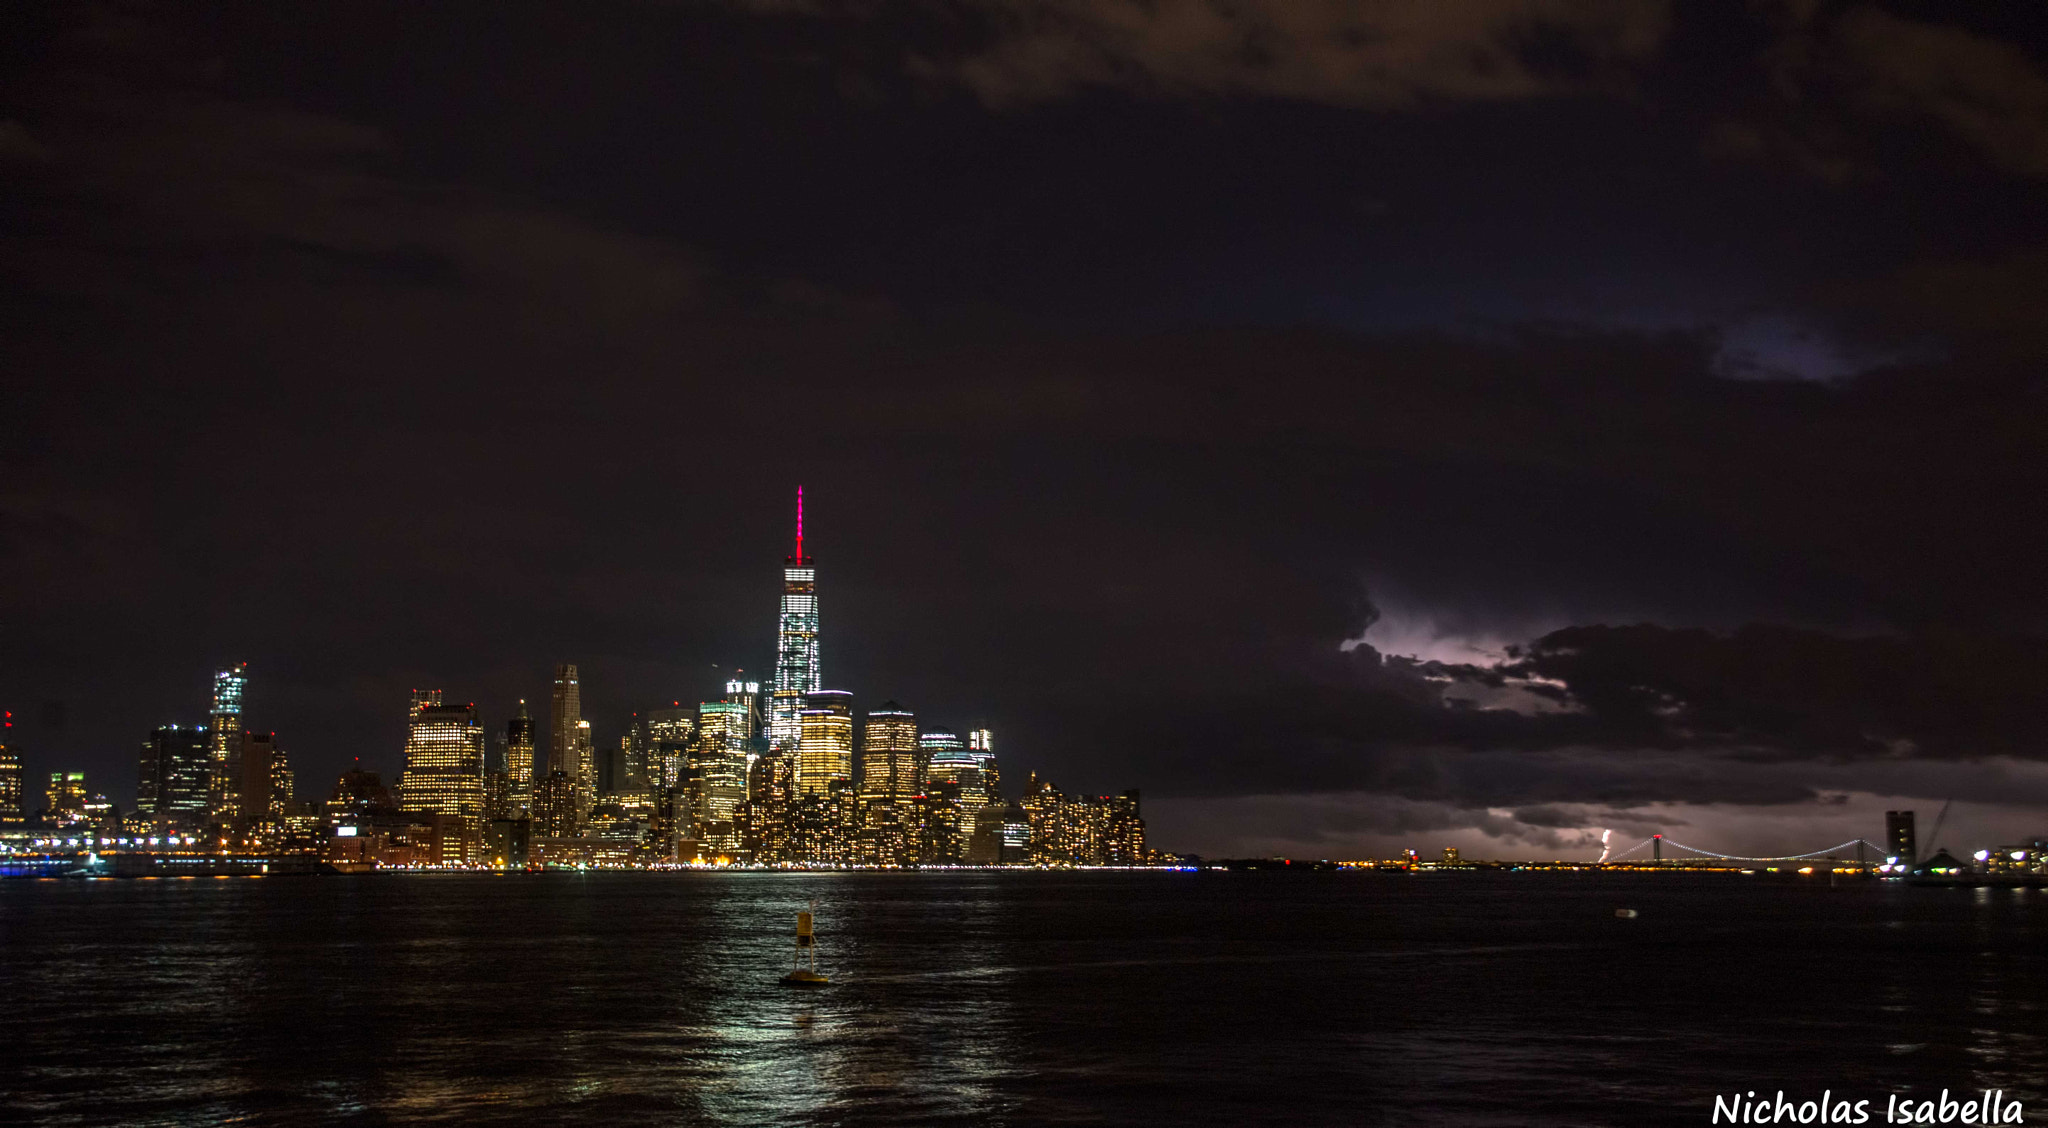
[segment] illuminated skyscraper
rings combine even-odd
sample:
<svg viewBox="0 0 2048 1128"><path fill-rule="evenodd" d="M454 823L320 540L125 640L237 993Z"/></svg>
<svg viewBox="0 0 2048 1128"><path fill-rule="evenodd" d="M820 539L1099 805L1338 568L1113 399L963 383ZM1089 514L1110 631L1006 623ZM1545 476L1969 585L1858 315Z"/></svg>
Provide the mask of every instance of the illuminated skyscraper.
<svg viewBox="0 0 2048 1128"><path fill-rule="evenodd" d="M891 700L868 713L862 740L860 798L864 804L908 802L923 791L915 714Z"/></svg>
<svg viewBox="0 0 2048 1128"><path fill-rule="evenodd" d="M750 766L747 803L742 807L739 820L743 849L755 863L774 863L792 860L793 840L793 809L796 799L794 753L770 753L758 757Z"/></svg>
<svg viewBox="0 0 2048 1128"><path fill-rule="evenodd" d="M588 826L591 812L596 803L596 786L597 778L594 739L591 725L588 720L578 720L574 739L575 757L580 769L575 777L579 833Z"/></svg>
<svg viewBox="0 0 2048 1128"><path fill-rule="evenodd" d="M551 838L570 838L576 836L575 791L571 777L565 772L552 770L536 781L532 811L532 833L537 836Z"/></svg>
<svg viewBox="0 0 2048 1128"><path fill-rule="evenodd" d="M622 763L624 783L620 790L644 799L649 787L649 771L647 749L636 738L631 730L621 736Z"/></svg>
<svg viewBox="0 0 2048 1128"><path fill-rule="evenodd" d="M483 775L484 735L473 705L444 706L440 690L415 691L412 698L409 733L405 751L407 766L400 783L400 809L406 811L461 816L471 840L478 838L484 809Z"/></svg>
<svg viewBox="0 0 2048 1128"><path fill-rule="evenodd" d="M0 743L0 826L18 825L24 821L24 769L19 752L4 743Z"/></svg>
<svg viewBox="0 0 2048 1128"><path fill-rule="evenodd" d="M682 786L687 773L687 758L698 726L698 710L678 707L646 711L637 725L644 745L650 788L657 792Z"/></svg>
<svg viewBox="0 0 2048 1128"><path fill-rule="evenodd" d="M741 679L729 679L726 683L724 701L742 706L746 719L745 739L751 741L760 736L761 722L761 684L756 681Z"/></svg>
<svg viewBox="0 0 2048 1128"><path fill-rule="evenodd" d="M833 792L835 783L849 786L852 781L853 757L853 721L850 692L841 690L822 690L808 696L808 707L800 712L800 736L797 778L799 792L804 795L825 795Z"/></svg>
<svg viewBox="0 0 2048 1128"><path fill-rule="evenodd" d="M1001 803L1000 775L993 749L993 736L991 730L984 728L970 730L968 737L968 748L979 764L982 785L989 803Z"/></svg>
<svg viewBox="0 0 2048 1128"><path fill-rule="evenodd" d="M924 732L917 740L928 785L949 783L959 786L959 800L970 812L987 803L988 797L981 771L982 759L956 734L948 730L937 729Z"/></svg>
<svg viewBox="0 0 2048 1128"><path fill-rule="evenodd" d="M265 823L281 823L285 813L285 806L292 801L293 781L286 754L277 746L274 733L244 732L241 757L243 773L240 795L240 824L246 828Z"/></svg>
<svg viewBox="0 0 2048 1128"><path fill-rule="evenodd" d="M580 704L580 680L577 666L572 663L560 663L555 668L551 699L551 739L549 747L547 768L573 776L578 769L576 746L577 726L581 719Z"/></svg>
<svg viewBox="0 0 2048 1128"><path fill-rule="evenodd" d="M949 730L935 729L924 732L918 740L927 804L924 832L926 841L925 852L931 861L954 862L963 861L973 832L975 815L988 803L979 760L958 735Z"/></svg>
<svg viewBox="0 0 2048 1128"><path fill-rule="evenodd" d="M210 721L208 728L210 771L208 813L214 822L233 823L240 813L241 758L243 729L242 717L247 679L245 662L215 673Z"/></svg>
<svg viewBox="0 0 2048 1128"><path fill-rule="evenodd" d="M209 732L206 728L168 725L156 729L142 747L138 777L138 813L145 816L180 819L194 822L203 821L208 811L210 767L209 752Z"/></svg>
<svg viewBox="0 0 2048 1128"><path fill-rule="evenodd" d="M1138 789L1128 789L1118 796L1104 796L1096 801L1108 811L1108 827L1102 847L1104 865L1142 865L1150 861L1145 842L1145 825L1141 816L1140 795ZM1457 861L1455 847L1446 850L1447 861Z"/></svg>
<svg viewBox="0 0 2048 1128"><path fill-rule="evenodd" d="M561 771L569 781L574 801L575 828L570 834L580 834L595 800L595 767L588 726L581 718L579 668L571 662L556 665L551 700L551 738L548 763L549 772Z"/></svg>
<svg viewBox="0 0 2048 1128"><path fill-rule="evenodd" d="M752 720L748 701L729 699L699 705L697 735L688 756L686 783L692 815L692 834L708 854L735 855L741 847L735 825L736 812L748 797L748 760Z"/></svg>
<svg viewBox="0 0 2048 1128"><path fill-rule="evenodd" d="M860 798L859 862L884 865L909 865L924 860L924 828L919 797L922 790L915 715L892 701L868 713L862 739Z"/></svg>
<svg viewBox="0 0 2048 1128"><path fill-rule="evenodd" d="M519 699L515 714L507 721L504 769L506 773L508 793L507 799L508 813L515 818L526 817L531 809L535 768L535 746L533 721L528 712L525 699Z"/></svg>
<svg viewBox="0 0 2048 1128"><path fill-rule="evenodd" d="M151 816L156 815L160 789L159 741L162 730L157 734L153 734L152 739L143 743L138 763L137 797L136 812L137 816ZM198 736L199 730L192 730Z"/></svg>
<svg viewBox="0 0 2048 1128"><path fill-rule="evenodd" d="M488 759L484 777L484 817L486 821L510 821L515 815L511 802L509 775L504 766L506 750L505 738L500 734Z"/></svg>
<svg viewBox="0 0 2048 1128"><path fill-rule="evenodd" d="M798 490L795 553L785 559L783 592L779 622L776 667L772 682L768 738L772 751L786 751L797 747L803 736L801 715L807 706L807 697L820 689L819 622L815 569L803 549L803 498L801 486Z"/></svg>
<svg viewBox="0 0 2048 1128"><path fill-rule="evenodd" d="M76 823L84 820L87 796L84 772L55 771L50 773L48 790L46 796L46 807L51 821L63 824Z"/></svg>

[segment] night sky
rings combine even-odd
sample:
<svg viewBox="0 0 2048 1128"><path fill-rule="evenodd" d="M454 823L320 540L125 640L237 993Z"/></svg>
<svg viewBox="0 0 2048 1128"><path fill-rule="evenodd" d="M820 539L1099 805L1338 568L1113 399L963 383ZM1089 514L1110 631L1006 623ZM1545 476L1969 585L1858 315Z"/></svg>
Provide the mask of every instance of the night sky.
<svg viewBox="0 0 2048 1128"><path fill-rule="evenodd" d="M1459 844L1471 856L1592 856L1602 828L1734 852L1807 850L1881 832L1884 808L1954 806L1942 844L1970 848L2048 829L2048 7L1951 5L1137 0L5 6L0 19L0 692L32 774L72 766L126 806L149 729L203 720L212 669L247 660L251 727L277 731L312 799L350 762L398 773L409 688L440 687L499 727L519 696L544 707L552 662L578 661L599 745L614 745L634 709L713 698L735 666L765 677L798 484L820 577L824 681L868 707L896 698L931 725L991 727L1012 793L1031 769L1074 791L1142 789L1155 846L1334 858Z"/></svg>

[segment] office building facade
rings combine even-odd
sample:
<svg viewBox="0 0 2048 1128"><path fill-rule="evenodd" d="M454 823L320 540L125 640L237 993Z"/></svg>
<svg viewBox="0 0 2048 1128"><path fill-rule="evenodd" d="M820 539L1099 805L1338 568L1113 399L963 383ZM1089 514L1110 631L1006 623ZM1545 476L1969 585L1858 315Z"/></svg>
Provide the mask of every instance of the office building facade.
<svg viewBox="0 0 2048 1128"><path fill-rule="evenodd" d="M45 795L44 809L49 820L60 825L65 825L83 822L86 816L87 791L84 772L75 771L52 771Z"/></svg>
<svg viewBox="0 0 2048 1128"><path fill-rule="evenodd" d="M472 839L479 835L484 814L484 735L473 704L445 705L440 690L414 691L409 717L409 729L405 752L406 767L399 786L399 804L401 811L449 815L461 818Z"/></svg>
<svg viewBox="0 0 2048 1128"><path fill-rule="evenodd" d="M173 820L195 826L204 821L208 813L211 769L210 732L206 727L173 725L159 726L142 745L138 768L137 813L146 817Z"/></svg>
<svg viewBox="0 0 2048 1128"><path fill-rule="evenodd" d="M19 750L6 744L0 744L0 827L19 825L25 821L26 815L24 804L24 767Z"/></svg>
<svg viewBox="0 0 2048 1128"><path fill-rule="evenodd" d="M799 792L804 795L825 795L841 789L850 790L853 772L854 724L850 693L842 690L821 690L807 697L807 706L800 714L800 738L798 751L797 780Z"/></svg>
<svg viewBox="0 0 2048 1128"><path fill-rule="evenodd" d="M747 800L752 719L747 702L729 699L699 705L697 733L687 758L686 787L693 835L706 851L729 857L737 855L741 849L736 820L739 809Z"/></svg>
<svg viewBox="0 0 2048 1128"><path fill-rule="evenodd" d="M867 713L862 734L860 798L865 803L907 803L923 792L923 778L916 715L892 700Z"/></svg>
<svg viewBox="0 0 2048 1128"><path fill-rule="evenodd" d="M924 860L922 785L916 716L892 700L867 713L861 737L859 862L880 865L912 865Z"/></svg>
<svg viewBox="0 0 2048 1128"><path fill-rule="evenodd" d="M294 780L286 754L278 747L274 733L246 732L242 733L242 780L239 791L238 825L244 828L268 827L273 830L282 824L288 806L293 800Z"/></svg>

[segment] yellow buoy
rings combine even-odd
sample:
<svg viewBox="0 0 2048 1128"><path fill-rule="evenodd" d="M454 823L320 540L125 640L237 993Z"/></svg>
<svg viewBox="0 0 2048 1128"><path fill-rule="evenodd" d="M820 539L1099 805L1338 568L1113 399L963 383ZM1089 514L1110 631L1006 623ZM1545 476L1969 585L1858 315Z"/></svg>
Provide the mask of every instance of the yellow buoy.
<svg viewBox="0 0 2048 1128"><path fill-rule="evenodd" d="M817 971L815 955L816 950L812 911L799 911L792 971L780 979L783 984L793 986L821 986L831 982L828 977ZM808 957L808 967L804 965Z"/></svg>

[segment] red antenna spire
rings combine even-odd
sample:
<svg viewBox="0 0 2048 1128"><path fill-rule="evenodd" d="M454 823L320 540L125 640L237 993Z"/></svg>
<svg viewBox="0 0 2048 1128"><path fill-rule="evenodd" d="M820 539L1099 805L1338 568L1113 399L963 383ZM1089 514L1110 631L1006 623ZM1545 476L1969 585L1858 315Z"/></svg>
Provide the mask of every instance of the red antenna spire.
<svg viewBox="0 0 2048 1128"><path fill-rule="evenodd" d="M795 559L800 564L804 561L803 543L803 489L800 484L797 488L796 546Z"/></svg>

